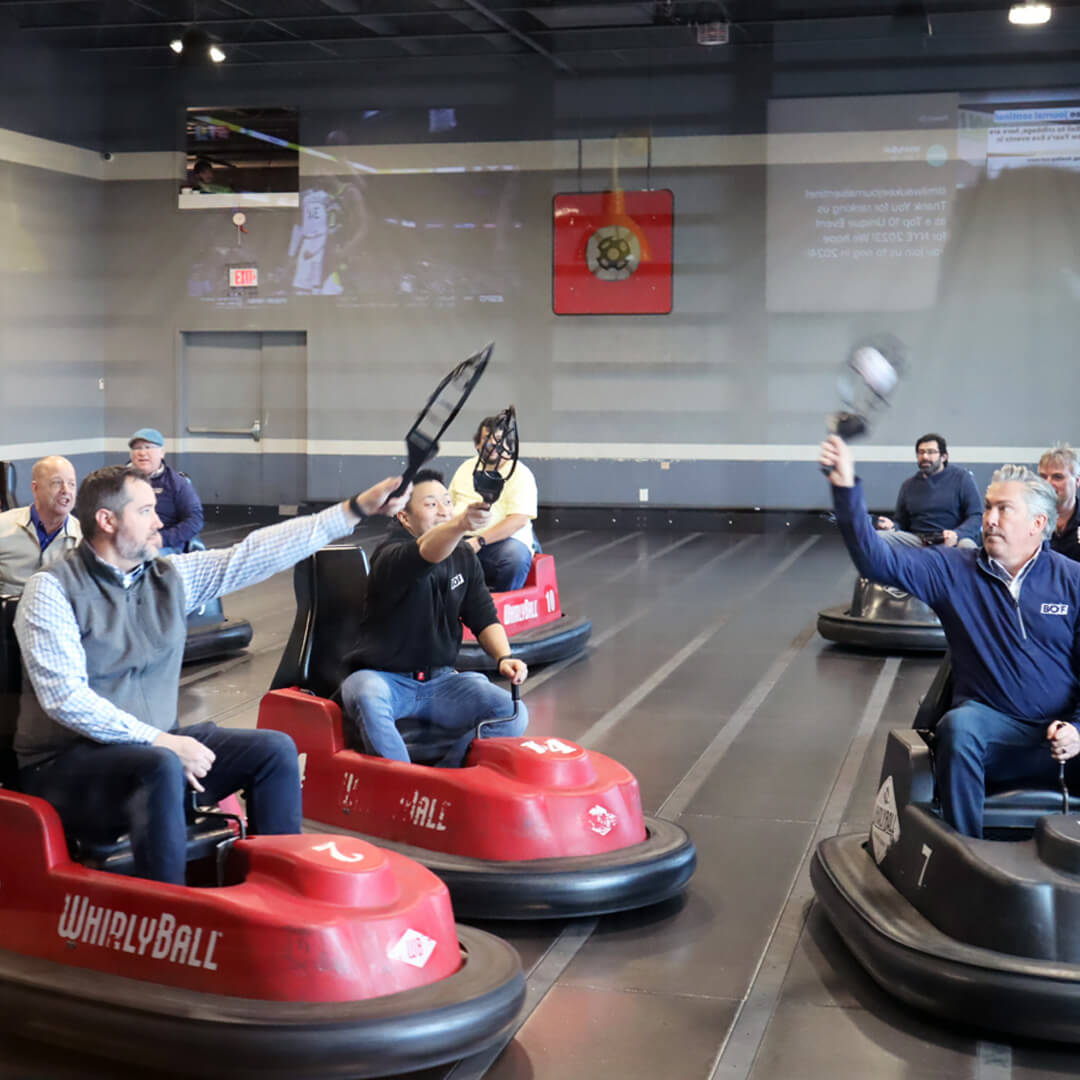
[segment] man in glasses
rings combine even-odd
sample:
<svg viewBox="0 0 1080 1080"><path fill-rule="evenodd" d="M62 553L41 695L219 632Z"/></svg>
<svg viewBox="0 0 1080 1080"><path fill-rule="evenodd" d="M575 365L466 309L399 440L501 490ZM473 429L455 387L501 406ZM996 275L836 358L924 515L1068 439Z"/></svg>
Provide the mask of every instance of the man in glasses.
<svg viewBox="0 0 1080 1080"><path fill-rule="evenodd" d="M910 546L921 546L942 543L950 547L976 547L981 525L983 502L971 474L965 469L949 464L946 440L941 434L929 433L918 439L915 445L918 471L900 486L894 518L880 517L875 522L885 542Z"/></svg>

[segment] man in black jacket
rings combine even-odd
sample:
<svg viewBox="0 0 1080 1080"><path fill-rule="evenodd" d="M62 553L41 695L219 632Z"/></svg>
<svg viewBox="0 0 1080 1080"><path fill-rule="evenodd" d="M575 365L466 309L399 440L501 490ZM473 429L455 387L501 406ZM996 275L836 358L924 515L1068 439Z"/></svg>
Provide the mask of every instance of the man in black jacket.
<svg viewBox="0 0 1080 1080"><path fill-rule="evenodd" d="M1080 561L1080 505L1077 494L1080 483L1080 462L1074 449L1066 443L1060 443L1046 451L1040 459L1038 469L1039 476L1051 484L1057 497L1058 521L1050 542L1052 549L1074 560Z"/></svg>
<svg viewBox="0 0 1080 1080"><path fill-rule="evenodd" d="M474 551L461 541L482 525L488 507L476 502L455 515L452 498L438 471L425 469L415 475L411 498L372 557L365 612L358 641L347 656L354 671L342 684L341 693L350 744L371 753L396 760L455 767L462 765L479 721L512 714L511 695L476 672L458 673L453 667L461 642L463 622L488 654L498 661L498 672L518 686L527 678L527 665L510 655L510 645L484 581L484 575ZM521 735L527 724L527 709L520 703L515 719L485 727L485 736Z"/></svg>

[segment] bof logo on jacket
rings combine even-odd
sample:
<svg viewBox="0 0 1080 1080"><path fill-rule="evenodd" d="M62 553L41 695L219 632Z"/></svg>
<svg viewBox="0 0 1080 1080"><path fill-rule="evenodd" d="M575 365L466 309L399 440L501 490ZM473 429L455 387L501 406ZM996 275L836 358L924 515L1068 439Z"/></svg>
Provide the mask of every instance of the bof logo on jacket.
<svg viewBox="0 0 1080 1080"><path fill-rule="evenodd" d="M1069 610L1069 604L1051 603L1043 603L1040 608L1040 614L1057 615L1067 615Z"/></svg>

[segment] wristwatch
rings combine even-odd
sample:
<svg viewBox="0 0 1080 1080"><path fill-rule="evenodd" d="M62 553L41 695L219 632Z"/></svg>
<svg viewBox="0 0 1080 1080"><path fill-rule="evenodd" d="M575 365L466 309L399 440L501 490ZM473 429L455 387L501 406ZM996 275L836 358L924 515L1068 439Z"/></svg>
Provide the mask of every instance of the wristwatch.
<svg viewBox="0 0 1080 1080"><path fill-rule="evenodd" d="M362 510L358 501L358 495L354 494L348 501L348 507L350 512L359 519L363 519L367 516L363 510Z"/></svg>

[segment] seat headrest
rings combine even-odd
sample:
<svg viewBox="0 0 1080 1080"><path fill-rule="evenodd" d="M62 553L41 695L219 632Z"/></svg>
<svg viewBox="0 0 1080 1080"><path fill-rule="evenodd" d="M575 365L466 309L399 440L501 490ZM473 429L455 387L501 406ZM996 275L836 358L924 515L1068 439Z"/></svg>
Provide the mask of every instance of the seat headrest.
<svg viewBox="0 0 1080 1080"><path fill-rule="evenodd" d="M344 658L358 640L365 603L368 573L368 559L363 549L353 545L336 545L322 549L296 565L294 572L294 589L297 608L293 628L272 684L272 690L294 686L328 698L333 696L344 679L351 672Z"/></svg>

